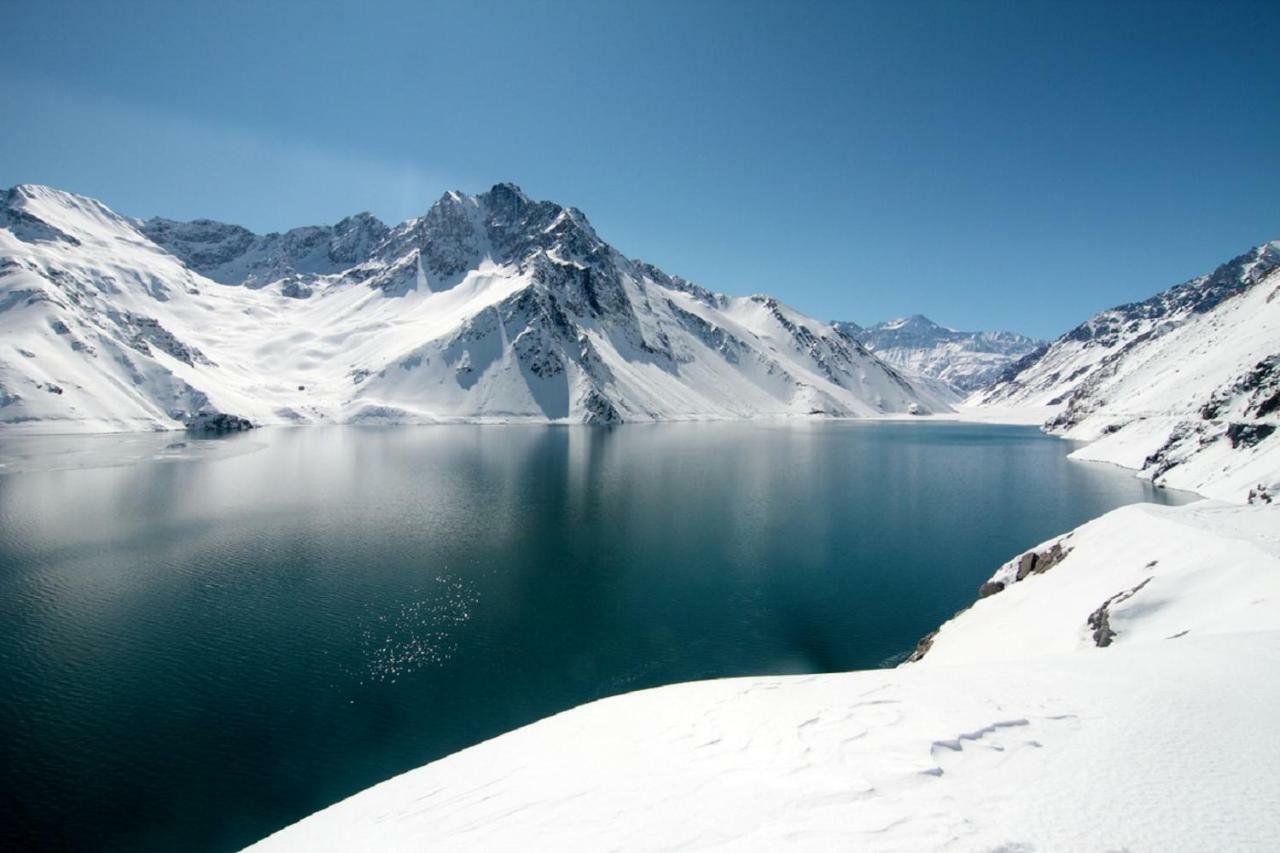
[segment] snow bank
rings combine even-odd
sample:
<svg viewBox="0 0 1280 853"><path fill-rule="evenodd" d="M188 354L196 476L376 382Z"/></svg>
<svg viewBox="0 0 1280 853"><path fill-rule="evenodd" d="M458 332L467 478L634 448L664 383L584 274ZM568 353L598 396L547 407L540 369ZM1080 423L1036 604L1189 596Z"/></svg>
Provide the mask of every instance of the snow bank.
<svg viewBox="0 0 1280 853"><path fill-rule="evenodd" d="M1120 508L1027 552L1044 556L1056 547L1063 556L1044 569L1032 564L1018 581L1019 568L1029 562L1024 554L1003 565L991 579L1005 588L982 599L941 627L920 665L961 664L1096 651L1098 647L1089 618L1113 596L1138 589L1108 607L1108 622L1116 644L1159 642L1176 636L1245 633L1280 630L1280 505L1244 507L1205 501L1179 507L1139 504Z"/></svg>

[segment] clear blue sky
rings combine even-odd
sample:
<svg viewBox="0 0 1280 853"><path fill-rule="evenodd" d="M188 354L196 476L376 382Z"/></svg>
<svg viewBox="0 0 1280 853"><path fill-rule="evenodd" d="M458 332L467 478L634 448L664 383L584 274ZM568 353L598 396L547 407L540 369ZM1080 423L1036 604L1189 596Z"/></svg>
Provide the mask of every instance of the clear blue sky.
<svg viewBox="0 0 1280 853"><path fill-rule="evenodd" d="M1044 336L1060 333L1099 308L1149 295L1280 233L1280 50L1275 49L1276 4L1108 2L522 3L75 3L0 0L6 63L0 95L0 185L39 181L93 196L130 215L222 218L262 231L332 221L364 208L391 222L421 213L447 188L476 192L502 179L520 183L530 195L580 207L616 247L720 291L773 293L810 314L867 322L916 311L961 328L1010 328Z"/></svg>

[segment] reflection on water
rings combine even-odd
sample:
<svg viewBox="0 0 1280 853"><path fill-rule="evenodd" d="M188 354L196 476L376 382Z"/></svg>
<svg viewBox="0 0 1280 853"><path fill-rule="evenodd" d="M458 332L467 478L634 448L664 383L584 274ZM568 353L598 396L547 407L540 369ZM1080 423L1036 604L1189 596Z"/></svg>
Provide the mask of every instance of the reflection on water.
<svg viewBox="0 0 1280 853"><path fill-rule="evenodd" d="M370 679L394 681L425 666L441 666L458 651L457 638L463 625L470 619L471 610L480 599L464 580L438 575L432 594L423 598L420 590L410 591L408 601L385 603L366 603L367 614L360 634L364 657L364 672Z"/></svg>
<svg viewBox="0 0 1280 853"><path fill-rule="evenodd" d="M0 439L0 513L0 824L25 849L224 850L236 848L372 783L542 716L611 693L697 677L864 668L893 659L971 598L978 583L1011 555L1119 504L1172 498L1118 469L1065 460L1069 445L1027 428L956 424L806 423L629 426L621 429L475 426L264 430L168 451L174 436Z"/></svg>

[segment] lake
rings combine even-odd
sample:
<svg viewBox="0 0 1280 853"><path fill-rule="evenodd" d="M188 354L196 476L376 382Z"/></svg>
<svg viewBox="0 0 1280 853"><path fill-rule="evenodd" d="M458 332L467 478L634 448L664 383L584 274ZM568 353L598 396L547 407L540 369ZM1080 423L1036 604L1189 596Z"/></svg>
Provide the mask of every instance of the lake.
<svg viewBox="0 0 1280 853"><path fill-rule="evenodd" d="M263 430L204 442L175 434L0 439L0 602L0 829L13 849L232 851L366 786L547 715L605 695L685 680L750 674L823 672L894 664L924 634L973 600L977 586L1014 554L1117 506L1138 501L1183 502L1190 497L1157 490L1125 470L1065 459L1073 445L1026 427L930 422L795 422L633 425L616 429L528 426L327 427Z"/></svg>

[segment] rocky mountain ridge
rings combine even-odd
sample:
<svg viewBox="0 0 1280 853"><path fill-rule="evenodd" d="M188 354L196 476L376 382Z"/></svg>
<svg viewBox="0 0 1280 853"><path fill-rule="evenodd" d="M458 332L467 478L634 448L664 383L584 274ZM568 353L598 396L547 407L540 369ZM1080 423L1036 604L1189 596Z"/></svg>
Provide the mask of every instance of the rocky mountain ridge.
<svg viewBox="0 0 1280 853"><path fill-rule="evenodd" d="M0 422L13 429L67 431L177 428L198 414L225 412L260 423L423 422L470 420L611 423L648 420L827 415L851 417L946 411L946 400L885 365L847 334L766 296L734 297L718 294L623 255L599 237L579 209L531 199L512 184L500 184L477 196L448 192L422 216L390 227L363 213L337 223L263 235L214 221L132 220L91 199L32 184L7 190L0 201Z"/></svg>
<svg viewBox="0 0 1280 853"><path fill-rule="evenodd" d="M1014 364L993 386L975 393L969 403L992 407L1050 407L1054 412L1045 429L1070 438L1095 442L1074 455L1080 458L1108 461L1138 469L1158 482L1239 500L1259 485L1273 490L1280 479L1280 439L1274 438L1280 419L1280 241L1266 242L1202 275L1143 300L1100 312L1048 345Z"/></svg>
<svg viewBox="0 0 1280 853"><path fill-rule="evenodd" d="M939 325L923 315L917 314L864 327L847 321L834 324L857 339L880 359L906 373L938 380L953 389L959 398L992 384L1012 364L1041 346L1044 342L1015 332L995 331L963 332Z"/></svg>

